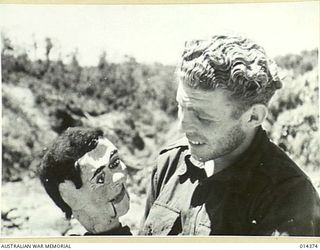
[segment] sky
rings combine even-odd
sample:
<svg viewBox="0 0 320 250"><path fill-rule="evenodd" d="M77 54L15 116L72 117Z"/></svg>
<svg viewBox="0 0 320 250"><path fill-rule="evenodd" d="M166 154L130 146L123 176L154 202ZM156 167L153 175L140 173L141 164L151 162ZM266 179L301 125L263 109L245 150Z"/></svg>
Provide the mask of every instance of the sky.
<svg viewBox="0 0 320 250"><path fill-rule="evenodd" d="M189 39L207 37L220 32L234 32L247 36L262 45L271 57L292 53L298 53L303 50L319 47L319 1L310 1L308 2L236 4L148 5L0 5L0 28L13 42L23 48L27 49L31 57L40 58L44 56L44 38L49 37L53 40L54 46L51 55L52 59L60 57L66 60L76 51L81 65L97 65L98 59L104 50L107 54L107 59L111 61L120 61L127 55L135 57L138 62L151 63L176 64L185 41ZM33 41L37 41L38 49L33 50Z"/></svg>

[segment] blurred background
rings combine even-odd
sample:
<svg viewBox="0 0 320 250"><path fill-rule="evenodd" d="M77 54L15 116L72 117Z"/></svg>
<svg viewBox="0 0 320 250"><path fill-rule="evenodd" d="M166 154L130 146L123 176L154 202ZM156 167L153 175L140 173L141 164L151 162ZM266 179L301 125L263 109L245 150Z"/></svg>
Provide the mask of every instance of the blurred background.
<svg viewBox="0 0 320 250"><path fill-rule="evenodd" d="M261 44L277 63L285 86L273 98L268 119L264 125L273 141L289 154L310 177L320 193L318 52L319 42L319 1L296 3L177 5L105 5L101 6L67 5L62 6L46 5L0 5L2 105L2 171L1 200L1 236L52 236L76 234L82 234L86 231L75 220L67 221L62 213L48 197L37 178L36 171L46 146L64 130L73 126L101 127L120 150L121 157L128 167L129 174L128 187L131 197L131 209L121 220L132 228L133 233L137 232L143 212L147 186L152 168L160 148L177 136L176 124L177 106L175 102L176 81L175 67L185 40L211 35L221 30L234 31L246 35Z"/></svg>

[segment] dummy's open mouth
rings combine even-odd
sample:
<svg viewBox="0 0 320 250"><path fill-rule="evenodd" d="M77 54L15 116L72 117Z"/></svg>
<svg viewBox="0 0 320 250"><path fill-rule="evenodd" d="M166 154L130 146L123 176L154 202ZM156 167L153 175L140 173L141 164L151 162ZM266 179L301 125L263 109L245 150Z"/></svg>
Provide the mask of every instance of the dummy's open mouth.
<svg viewBox="0 0 320 250"><path fill-rule="evenodd" d="M118 216L118 212L117 210L118 206L122 207L120 206L122 205L118 205L124 198L126 194L129 197L126 189L124 184L121 185L121 190L118 195L117 195L111 200L110 201L111 204L114 212L114 214L113 218L116 218Z"/></svg>
<svg viewBox="0 0 320 250"><path fill-rule="evenodd" d="M126 193L126 189L123 183L122 186L120 193L111 200L111 202L116 204L120 202L124 197Z"/></svg>

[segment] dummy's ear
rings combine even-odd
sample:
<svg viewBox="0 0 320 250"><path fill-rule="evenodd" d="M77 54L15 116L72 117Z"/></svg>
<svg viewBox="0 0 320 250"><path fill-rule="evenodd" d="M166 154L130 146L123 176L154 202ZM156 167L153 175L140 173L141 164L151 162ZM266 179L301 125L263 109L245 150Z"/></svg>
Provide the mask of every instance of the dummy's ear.
<svg viewBox="0 0 320 250"><path fill-rule="evenodd" d="M73 182L68 180L63 181L65 182L59 184L59 191L63 200L70 206L72 210L74 210L78 209L81 204L81 188L77 190Z"/></svg>
<svg viewBox="0 0 320 250"><path fill-rule="evenodd" d="M244 117L243 117L246 124L246 126L253 128L260 126L265 120L268 114L268 108L263 104L254 104L246 113L245 111Z"/></svg>

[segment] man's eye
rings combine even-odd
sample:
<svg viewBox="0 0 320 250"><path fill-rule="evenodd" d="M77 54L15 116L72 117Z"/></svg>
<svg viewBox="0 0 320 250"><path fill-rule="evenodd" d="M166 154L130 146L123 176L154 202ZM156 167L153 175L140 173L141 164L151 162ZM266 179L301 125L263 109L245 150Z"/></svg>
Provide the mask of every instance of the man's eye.
<svg viewBox="0 0 320 250"><path fill-rule="evenodd" d="M99 175L96 180L96 183L101 184L103 184L105 181L105 173L103 173Z"/></svg>
<svg viewBox="0 0 320 250"><path fill-rule="evenodd" d="M210 122L208 119L197 116L198 120L202 122Z"/></svg>
<svg viewBox="0 0 320 250"><path fill-rule="evenodd" d="M119 158L115 160L109 165L110 170L111 169L118 167L120 163L120 159Z"/></svg>

